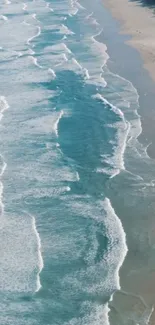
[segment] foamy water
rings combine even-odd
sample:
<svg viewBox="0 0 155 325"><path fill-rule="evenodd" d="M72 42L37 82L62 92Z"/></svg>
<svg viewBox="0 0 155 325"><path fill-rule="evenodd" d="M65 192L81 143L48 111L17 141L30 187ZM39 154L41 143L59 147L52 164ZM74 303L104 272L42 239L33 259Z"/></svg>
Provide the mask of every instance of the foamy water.
<svg viewBox="0 0 155 325"><path fill-rule="evenodd" d="M44 264L43 265L43 260L41 252L41 240L39 234L37 230L35 218L33 216L32 221L32 225L35 235L37 239L38 251L38 268L39 270L37 276L37 283L36 292L38 292L39 291L41 287L40 278L39 276L43 268Z"/></svg>
<svg viewBox="0 0 155 325"><path fill-rule="evenodd" d="M130 172L130 163L127 158L144 157L143 163L148 164L149 159L146 148L137 140L142 130L139 112L138 94L131 82L116 74L110 72L107 66L109 57L107 47L102 40L104 30L93 13L82 3L67 0L47 2L43 0L22 2L13 0L2 4L0 41L2 46L0 53L2 71L0 105L1 132L0 143L0 175L1 249L3 253L1 258L0 285L2 296L5 292L7 304L12 298L19 312L17 317L11 309L0 316L0 322L4 324L25 324L27 316L31 325L40 323L45 325L54 324L109 324L109 303L116 291L121 289L119 274L127 253L126 235L119 215L113 206L113 191L120 192L114 187L124 174ZM145 182L140 174L137 178L140 182ZM8 323L7 313L11 317ZM130 175L135 174L133 168ZM0 297L4 306L4 298Z"/></svg>

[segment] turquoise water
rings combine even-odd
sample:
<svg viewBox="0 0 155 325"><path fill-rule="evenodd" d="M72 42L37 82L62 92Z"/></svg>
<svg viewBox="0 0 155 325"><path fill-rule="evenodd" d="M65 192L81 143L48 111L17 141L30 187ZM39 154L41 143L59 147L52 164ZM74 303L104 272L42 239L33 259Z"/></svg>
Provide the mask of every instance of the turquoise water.
<svg viewBox="0 0 155 325"><path fill-rule="evenodd" d="M114 208L112 201L118 206L117 194L123 187L127 192L126 182L131 186L143 186L144 168L149 159L145 150L136 139L141 132L140 118L137 112L139 108L137 91L130 82L108 70L107 64L108 56L105 45L101 40L104 31L89 7L89 1L85 1L81 4L74 0L55 0L47 2L43 0L21 2L17 0L11 0L0 5L0 64L1 74L0 87L1 91L0 96L1 120L0 124L1 208L0 238L1 256L0 279L0 325L14 325L99 324L109 324L108 313L108 303L115 291L120 288L119 271L127 252L126 236L120 219ZM137 164L141 172L138 176L136 169ZM151 169L147 179L151 180L152 174ZM139 157L144 157L143 163Z"/></svg>

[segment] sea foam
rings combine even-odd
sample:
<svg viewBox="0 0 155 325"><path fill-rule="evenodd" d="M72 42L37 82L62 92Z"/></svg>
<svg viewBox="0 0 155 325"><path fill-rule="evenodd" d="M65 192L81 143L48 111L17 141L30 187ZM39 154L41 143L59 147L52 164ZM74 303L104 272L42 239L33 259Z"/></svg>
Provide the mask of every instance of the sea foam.
<svg viewBox="0 0 155 325"><path fill-rule="evenodd" d="M118 108L109 102L100 94L97 94L92 96L92 98L101 100L104 104L108 105L113 112L120 117L120 122L116 122L110 125L109 123L109 127L114 128L117 130L116 135L117 133L117 137L115 145L113 152L113 154L109 156L103 155L105 154L102 155L103 159L104 162L108 163L108 165L112 167L110 169L108 166L107 171L105 168L101 169L97 169L98 172L102 172L105 173L105 172L111 175L111 178L119 174L121 170L125 170L124 155L125 151L129 134L130 130L130 124L129 122L125 120L123 112Z"/></svg>
<svg viewBox="0 0 155 325"><path fill-rule="evenodd" d="M37 32L34 36L30 37L27 41L27 43L29 46L32 41L34 39L40 35L41 31L41 27L39 26L37 26Z"/></svg>
<svg viewBox="0 0 155 325"><path fill-rule="evenodd" d="M110 200L107 198L105 198L104 203L104 208L107 214L105 220L105 225L108 236L110 240L109 246L110 245L114 251L112 254L110 251L110 255L108 257L108 262L109 264L113 262L112 260L114 259L118 259L118 255L120 257L119 258L116 269L115 270L115 275L116 279L117 289L120 289L119 273L120 267L121 267L123 263L128 250L127 248L126 239L126 235L123 228L121 221L116 214L113 207L112 206ZM116 250L118 251L116 254ZM116 244L117 241L117 246Z"/></svg>
<svg viewBox="0 0 155 325"><path fill-rule="evenodd" d="M9 105L5 97L4 96L0 96L0 121L2 119L4 111L8 109L9 107Z"/></svg>
<svg viewBox="0 0 155 325"><path fill-rule="evenodd" d="M41 252L41 240L39 234L37 230L35 218L33 216L32 219L32 227L35 234L37 240L38 252L38 267L37 282L36 292L38 292L40 290L41 286L40 278L40 274L44 266L43 260Z"/></svg>

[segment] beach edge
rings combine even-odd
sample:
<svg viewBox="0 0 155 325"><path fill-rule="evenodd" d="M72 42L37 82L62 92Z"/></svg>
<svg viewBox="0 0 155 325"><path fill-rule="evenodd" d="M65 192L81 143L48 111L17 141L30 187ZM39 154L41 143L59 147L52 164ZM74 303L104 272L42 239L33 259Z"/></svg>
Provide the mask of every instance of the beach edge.
<svg viewBox="0 0 155 325"><path fill-rule="evenodd" d="M142 7L139 2L130 2L127 0L102 0L103 5L110 11L113 17L117 19L120 23L120 34L125 34L131 38L125 42L129 45L135 48L140 54L142 58L143 62L143 66L149 73L154 82L155 80L155 41L154 37L155 23L155 17L154 17L151 9L146 7Z"/></svg>

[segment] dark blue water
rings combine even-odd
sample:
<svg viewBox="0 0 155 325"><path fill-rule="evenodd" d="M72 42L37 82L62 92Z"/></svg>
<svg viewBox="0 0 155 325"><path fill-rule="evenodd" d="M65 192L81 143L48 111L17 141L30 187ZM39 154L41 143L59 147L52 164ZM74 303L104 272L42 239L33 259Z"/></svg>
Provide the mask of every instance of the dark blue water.
<svg viewBox="0 0 155 325"><path fill-rule="evenodd" d="M143 188L146 181L151 182L154 163L150 161L144 147L136 140L141 131L140 119L137 112L139 108L137 91L131 83L120 76L109 71L107 65L108 56L105 44L101 41L103 28L89 9L89 2L85 1L84 7L74 0L56 0L47 2L43 0L21 2L17 0L11 0L0 5L0 47L0 67L1 73L0 92L1 123L0 127L1 207L0 239L1 255L0 278L0 324L5 325L15 325L98 324L109 324L108 313L108 303L115 291L120 288L119 271L127 252L126 235L121 220L124 215L126 198L133 194L132 203L135 199L133 192L134 187ZM148 160L151 167L144 173ZM133 190L128 193L128 187Z"/></svg>

